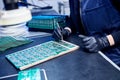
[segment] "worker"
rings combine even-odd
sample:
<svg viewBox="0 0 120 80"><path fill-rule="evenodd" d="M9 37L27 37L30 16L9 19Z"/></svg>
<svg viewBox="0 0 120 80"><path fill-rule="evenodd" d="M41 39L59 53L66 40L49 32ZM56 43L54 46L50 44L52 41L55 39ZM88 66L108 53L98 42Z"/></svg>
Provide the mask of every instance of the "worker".
<svg viewBox="0 0 120 80"><path fill-rule="evenodd" d="M120 0L69 0L70 6L70 19L69 19L67 27L63 28L63 29L59 27L55 29L53 33L53 37L58 41L62 39L64 39L64 37L67 37L72 33L76 32L80 34L79 37L81 38L84 45L84 48L88 51L93 53L96 52L101 51L107 55L110 59L118 65L120 66L120 5Z"/></svg>

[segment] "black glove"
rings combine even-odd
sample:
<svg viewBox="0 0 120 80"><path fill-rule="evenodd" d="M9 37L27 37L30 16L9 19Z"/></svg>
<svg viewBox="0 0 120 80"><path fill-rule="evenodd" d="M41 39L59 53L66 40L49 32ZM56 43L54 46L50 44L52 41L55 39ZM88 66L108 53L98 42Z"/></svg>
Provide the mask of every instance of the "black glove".
<svg viewBox="0 0 120 80"><path fill-rule="evenodd" d="M81 35L78 36L83 39L82 40L85 50L86 49L90 52L97 52L109 46L110 46L110 45L106 37L97 38L90 36L92 37L88 37Z"/></svg>
<svg viewBox="0 0 120 80"><path fill-rule="evenodd" d="M61 27L57 27L53 32L53 39L54 37L56 41L58 41L62 40L70 35L71 32L68 30Z"/></svg>

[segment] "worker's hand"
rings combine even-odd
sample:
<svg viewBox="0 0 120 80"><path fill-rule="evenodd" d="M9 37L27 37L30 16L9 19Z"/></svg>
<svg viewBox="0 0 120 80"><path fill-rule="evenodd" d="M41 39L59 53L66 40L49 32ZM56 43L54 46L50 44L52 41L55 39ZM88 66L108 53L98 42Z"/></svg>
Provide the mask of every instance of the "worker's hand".
<svg viewBox="0 0 120 80"><path fill-rule="evenodd" d="M53 39L54 37L56 41L64 40L62 39L65 38L69 36L71 32L67 29L61 27L57 27L53 32Z"/></svg>
<svg viewBox="0 0 120 80"><path fill-rule="evenodd" d="M85 49L86 49L90 52L97 52L109 46L110 46L110 45L106 37L96 38L92 36L88 37L83 35L79 35L80 38L82 38L82 41Z"/></svg>

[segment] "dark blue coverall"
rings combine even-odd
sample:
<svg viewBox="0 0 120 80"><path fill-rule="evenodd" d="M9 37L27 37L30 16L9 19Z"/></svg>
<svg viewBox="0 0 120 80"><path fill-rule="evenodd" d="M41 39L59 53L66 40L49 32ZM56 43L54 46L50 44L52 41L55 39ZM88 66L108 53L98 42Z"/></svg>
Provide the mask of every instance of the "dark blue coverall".
<svg viewBox="0 0 120 80"><path fill-rule="evenodd" d="M100 37L108 35L117 31L120 31L120 12L117 8L113 6L114 4L110 3L113 1L111 0L69 0L70 6L70 22L71 20L72 24L69 24L73 26L70 28L76 29L72 32L76 31L74 32L80 32L78 33L82 34L86 33L86 35L91 36ZM102 52L106 54L109 58L117 64L120 64L120 45L119 45L112 47L108 48L103 51ZM116 0L119 2L120 2L120 0Z"/></svg>

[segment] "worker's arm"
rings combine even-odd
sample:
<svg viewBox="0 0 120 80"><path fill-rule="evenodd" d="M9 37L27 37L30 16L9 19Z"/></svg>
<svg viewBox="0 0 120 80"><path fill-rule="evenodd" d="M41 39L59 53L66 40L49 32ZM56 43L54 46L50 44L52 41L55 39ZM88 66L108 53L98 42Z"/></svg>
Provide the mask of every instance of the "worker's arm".
<svg viewBox="0 0 120 80"><path fill-rule="evenodd" d="M117 32L116 32L106 36L98 38L91 36L89 37L81 35L78 37L81 37L84 45L84 48L91 52L97 52L104 49L115 45L120 43L120 31L119 31Z"/></svg>
<svg viewBox="0 0 120 80"><path fill-rule="evenodd" d="M110 46L112 46L120 43L120 31L116 32L115 32L111 34L106 36L110 44Z"/></svg>

